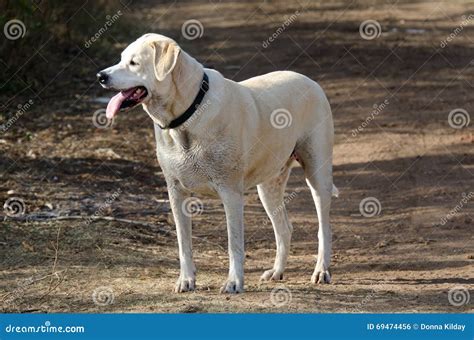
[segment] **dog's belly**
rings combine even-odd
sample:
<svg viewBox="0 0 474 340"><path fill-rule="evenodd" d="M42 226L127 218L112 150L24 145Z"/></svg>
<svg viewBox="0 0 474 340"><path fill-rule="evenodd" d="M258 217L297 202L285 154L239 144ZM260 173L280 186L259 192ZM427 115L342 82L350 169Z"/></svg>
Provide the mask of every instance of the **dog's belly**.
<svg viewBox="0 0 474 340"><path fill-rule="evenodd" d="M268 180L280 174L282 168L291 164L295 159L290 157L286 157L279 160L273 160L264 164L259 164L260 162L256 163L253 167L251 167L245 172L244 181L244 185L246 190L251 188Z"/></svg>
<svg viewBox="0 0 474 340"><path fill-rule="evenodd" d="M245 168L243 172L245 188L248 189L264 182L280 174L282 168L292 163L293 159L291 158L295 148L296 138L294 135L287 135L286 138L282 138L275 132L270 130L271 133L260 133L258 147L253 147L245 153Z"/></svg>

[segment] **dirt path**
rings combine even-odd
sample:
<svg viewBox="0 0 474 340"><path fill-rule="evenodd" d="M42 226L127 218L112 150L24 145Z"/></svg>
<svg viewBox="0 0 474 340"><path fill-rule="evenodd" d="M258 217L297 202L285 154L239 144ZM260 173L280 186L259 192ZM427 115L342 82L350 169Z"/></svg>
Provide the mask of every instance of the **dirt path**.
<svg viewBox="0 0 474 340"><path fill-rule="evenodd" d="M225 220L220 202L205 199L203 213L194 219L195 249L198 289L194 294L170 294L178 274L179 262L163 177L155 158L151 120L140 110L119 117L109 129L96 129L91 122L92 113L104 105L90 100L104 94L92 83L98 62L105 66L109 61L90 62L91 76L71 90L78 94L59 96L46 106L36 107L3 136L0 144L1 202L15 196L24 199L27 213L56 211L65 214L99 214L149 222L157 227L153 228L113 222L60 221L47 223L3 221L0 233L2 308L7 311L82 312L393 312L471 312L474 283L473 201L474 167L472 124L459 130L449 126L448 115L453 109L464 109L473 117L474 32L472 19L445 48L440 43L472 12L468 2L383 2L310 2L306 5L252 1L201 4L197 2L153 4L149 1L136 3L125 15L140 21L146 31L155 31L172 36L194 57L236 81L278 69L289 69L306 74L320 83L329 96L335 121L335 182L342 193L332 207L333 242L332 285L314 286L309 281L315 263L317 223L314 207L300 168L293 171L287 191L289 215L295 228L287 271L284 282L259 284L258 278L273 262L275 244L272 230L254 189L246 196L246 294L235 296L220 295L217 291L227 272ZM182 22L197 18L204 27L203 37L189 42L180 35ZM370 18L381 23L381 36L372 40L361 39L359 24ZM380 203L376 216L364 217L358 207L365 197ZM297 16L266 49L261 44L293 15Z"/></svg>

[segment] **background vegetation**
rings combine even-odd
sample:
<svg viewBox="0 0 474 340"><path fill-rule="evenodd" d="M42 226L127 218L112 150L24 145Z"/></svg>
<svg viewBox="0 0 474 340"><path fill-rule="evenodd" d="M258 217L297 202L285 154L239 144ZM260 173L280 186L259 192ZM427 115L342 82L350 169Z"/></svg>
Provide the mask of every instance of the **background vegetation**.
<svg viewBox="0 0 474 340"><path fill-rule="evenodd" d="M91 77L85 71L90 72L89 68L82 67L85 63L90 64L90 59L95 60L115 54L114 45L118 42L111 37L131 33L126 24L126 20L122 18L110 26L107 33L87 49L85 42L103 26L107 19L124 6L118 1L105 0L95 1L72 0L68 1L56 0L2 0L0 4L0 27L4 27L9 20L16 19L21 20L26 28L25 37L11 41L3 36L0 42L0 77L3 81L0 90L2 96L12 96L28 89L35 92L39 91L51 81L61 67L67 65L73 58L77 64L72 78L79 77ZM61 88L63 84L60 80L51 84L52 88Z"/></svg>

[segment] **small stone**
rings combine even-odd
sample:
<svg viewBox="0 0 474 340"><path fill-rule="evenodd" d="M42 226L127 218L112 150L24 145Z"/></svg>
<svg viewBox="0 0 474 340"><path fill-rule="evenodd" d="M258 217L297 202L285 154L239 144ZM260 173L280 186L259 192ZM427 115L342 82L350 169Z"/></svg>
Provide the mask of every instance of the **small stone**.
<svg viewBox="0 0 474 340"><path fill-rule="evenodd" d="M389 242L385 240L381 240L383 241L378 242L376 246L377 248L381 248L385 247L389 245Z"/></svg>

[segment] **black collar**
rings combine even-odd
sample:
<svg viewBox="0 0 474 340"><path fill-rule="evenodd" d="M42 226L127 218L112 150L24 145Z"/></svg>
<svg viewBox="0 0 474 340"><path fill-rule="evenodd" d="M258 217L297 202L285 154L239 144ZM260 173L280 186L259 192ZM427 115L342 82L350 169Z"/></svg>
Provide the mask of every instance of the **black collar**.
<svg viewBox="0 0 474 340"><path fill-rule="evenodd" d="M187 121L195 112L201 103L205 95L209 89L209 80L207 74L204 72L203 78L201 83L199 92L193 102L190 106L185 112L175 119L170 122L168 126L163 127L159 126L162 129L172 129L177 127L181 125Z"/></svg>

